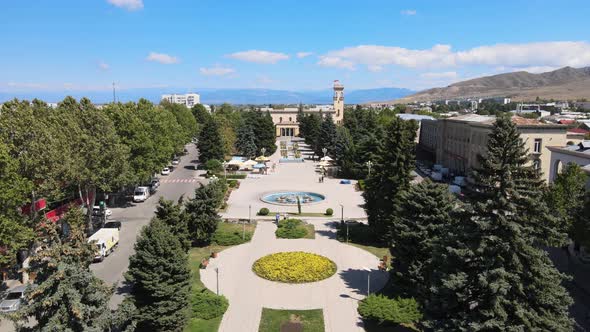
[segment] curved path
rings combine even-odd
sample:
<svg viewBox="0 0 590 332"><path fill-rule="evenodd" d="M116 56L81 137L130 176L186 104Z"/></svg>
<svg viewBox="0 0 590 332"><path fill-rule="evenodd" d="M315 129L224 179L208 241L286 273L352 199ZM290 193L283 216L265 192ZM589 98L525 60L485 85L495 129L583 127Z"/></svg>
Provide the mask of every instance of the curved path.
<svg viewBox="0 0 590 332"><path fill-rule="evenodd" d="M316 239L276 239L274 233L277 227L272 222L259 222L255 233L251 242L224 250L219 254L217 259L211 261L207 269L201 271L201 278L206 287L215 292L217 287L216 276L216 267L219 274L219 291L229 299L230 306L223 318L219 332L257 332L263 307L278 309L324 309L325 331L343 332L350 331L364 331L360 317L357 312L357 302L366 296L368 272L363 267L371 268L370 283L371 291L384 287L388 277L388 273L377 270L379 259L372 254L356 247L341 243L334 239L335 231L332 227L333 223L322 221L307 221L314 224L316 229ZM268 254L283 251L303 251L316 253L329 258L337 264L337 273L329 278L319 282L304 284L287 284L265 280L255 275L251 268L255 260Z"/></svg>

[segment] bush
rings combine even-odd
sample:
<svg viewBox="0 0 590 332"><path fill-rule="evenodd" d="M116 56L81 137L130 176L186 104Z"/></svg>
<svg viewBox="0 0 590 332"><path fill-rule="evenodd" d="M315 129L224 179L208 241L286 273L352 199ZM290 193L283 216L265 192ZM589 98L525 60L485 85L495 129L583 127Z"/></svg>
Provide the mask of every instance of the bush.
<svg viewBox="0 0 590 332"><path fill-rule="evenodd" d="M354 243L370 245L380 244L377 242L378 237L370 226L364 224L358 223L353 223L349 222L349 240ZM340 241L346 241L346 225L339 224L337 231L337 239Z"/></svg>
<svg viewBox="0 0 590 332"><path fill-rule="evenodd" d="M229 179L228 181L227 179L227 184L228 184L230 188L236 188L238 185L238 181L234 179Z"/></svg>
<svg viewBox="0 0 590 332"><path fill-rule="evenodd" d="M358 190L363 191L364 191L366 187L365 182L365 180L361 179L359 180L358 180L357 184Z"/></svg>
<svg viewBox="0 0 590 332"><path fill-rule="evenodd" d="M422 317L418 304L414 299L405 299L399 298L395 299L391 299L381 295L371 294L359 303L358 310L359 314L366 320L376 322L380 324L406 324L419 321Z"/></svg>
<svg viewBox="0 0 590 332"><path fill-rule="evenodd" d="M258 213L258 215L263 216L267 216L270 212L268 208L261 208Z"/></svg>
<svg viewBox="0 0 590 332"><path fill-rule="evenodd" d="M268 280L291 283L301 283L317 281L325 279L333 275L336 271L336 264L329 259L323 256L311 253L301 252L280 252L262 257L255 262L252 268L257 275Z"/></svg>
<svg viewBox="0 0 590 332"><path fill-rule="evenodd" d="M275 234L278 238L293 239L297 239L305 237L307 234L307 229L303 226L303 222L298 219L286 219L279 221L277 230L276 230Z"/></svg>
<svg viewBox="0 0 590 332"><path fill-rule="evenodd" d="M223 167L222 163L218 160L215 159L211 159L206 162L205 167L209 173L216 173L223 172Z"/></svg>
<svg viewBox="0 0 590 332"><path fill-rule="evenodd" d="M334 213L332 208L327 208L329 209L326 209L325 215L330 216L334 215L332 214Z"/></svg>
<svg viewBox="0 0 590 332"><path fill-rule="evenodd" d="M226 177L226 179L244 179L248 176L245 174L228 174Z"/></svg>
<svg viewBox="0 0 590 332"><path fill-rule="evenodd" d="M222 316L228 308L228 300L223 296L219 296L207 290L204 290L194 294L191 300L192 316L194 318L198 318L207 320Z"/></svg>

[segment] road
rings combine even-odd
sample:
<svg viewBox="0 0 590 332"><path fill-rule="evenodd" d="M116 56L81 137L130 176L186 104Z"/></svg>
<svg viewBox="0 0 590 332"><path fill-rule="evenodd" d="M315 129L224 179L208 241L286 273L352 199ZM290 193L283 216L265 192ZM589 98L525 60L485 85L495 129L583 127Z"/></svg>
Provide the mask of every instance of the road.
<svg viewBox="0 0 590 332"><path fill-rule="evenodd" d="M192 143L186 147L189 153L181 158L180 163L169 176L160 176L161 184L157 192L146 201L141 203L129 203L128 207L110 208L113 212L111 219L122 221L119 247L102 262L91 265L91 270L100 278L109 284L116 284L115 293L110 302L111 308L116 308L122 301L127 290L124 286L124 272L128 269L129 258L134 252L134 243L143 226L147 225L153 216L160 197L176 201L183 194L185 198L194 197L194 189L207 180L199 176L202 172L193 169L197 162L197 148Z"/></svg>

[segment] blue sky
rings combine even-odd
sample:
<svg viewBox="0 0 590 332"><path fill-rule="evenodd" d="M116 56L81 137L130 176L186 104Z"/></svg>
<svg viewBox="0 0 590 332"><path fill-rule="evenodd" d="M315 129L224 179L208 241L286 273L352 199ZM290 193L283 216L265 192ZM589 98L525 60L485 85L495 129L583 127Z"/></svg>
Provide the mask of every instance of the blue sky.
<svg viewBox="0 0 590 332"><path fill-rule="evenodd" d="M590 4L588 0L534 1L453 1L449 0L415 1L328 1L206 0L178 1L140 0L14 1L2 0L0 4L2 15L0 22L0 92L32 91L95 90L109 89L114 81L121 89L136 88L173 87L196 91L200 88L263 88L304 90L329 88L333 79L339 79L349 88L400 87L418 89L444 85L468 78L522 69L541 72L568 65L579 67L590 65Z"/></svg>

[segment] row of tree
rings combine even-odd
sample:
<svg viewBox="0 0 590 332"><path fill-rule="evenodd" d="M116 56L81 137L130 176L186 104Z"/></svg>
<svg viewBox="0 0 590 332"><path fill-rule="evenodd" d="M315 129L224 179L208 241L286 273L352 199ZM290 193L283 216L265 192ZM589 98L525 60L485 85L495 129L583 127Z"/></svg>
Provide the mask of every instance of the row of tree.
<svg viewBox="0 0 590 332"><path fill-rule="evenodd" d="M85 218L79 209L71 209L62 220L61 224L45 223L40 230L45 241L31 261L30 271L36 275L35 287L26 292L25 304L15 317L18 331L176 331L183 329L190 315L191 279L188 257L188 251L192 245L198 245L209 242L220 220L216 209L221 205L227 187L225 181L219 180L196 189L194 198L186 201L181 197L177 203L161 199L154 218L142 230L135 245L135 254L130 257L129 271L124 276L131 289L131 295L114 311L110 310L108 304L116 285L110 286L93 275L89 268L95 254L93 245L88 243L85 234ZM34 317L34 324L29 320Z"/></svg>
<svg viewBox="0 0 590 332"><path fill-rule="evenodd" d="M259 110L252 109L248 110L234 110L229 104L224 104L216 109L213 114L209 114L201 105L197 105L193 110L199 122L204 124L200 132L198 145L200 154L199 159L203 164L212 159L222 160L228 156L238 154L250 158L254 157L264 149L267 155L274 153L276 149L275 127L269 112L264 113Z"/></svg>
<svg viewBox="0 0 590 332"><path fill-rule="evenodd" d="M44 197L49 203L49 207L67 203L74 198L95 197L97 192L115 192L125 187L142 183L168 163L172 156L183 151L184 145L196 134L198 129L196 121L190 110L184 106L165 103L157 106L143 99L136 103L113 103L98 109L86 97L78 101L68 96L54 108L39 100L27 101L14 100L4 103L0 112L0 214L0 245L0 268L11 266L15 260L15 250L28 247L33 239L32 232L39 221L39 214L34 209L28 217L20 214L20 207ZM87 220L89 223L92 209L88 209Z"/></svg>
<svg viewBox="0 0 590 332"><path fill-rule="evenodd" d="M391 245L393 258L391 277L398 296L415 298L422 307L424 318L421 324L428 330L441 331L490 330L496 331L519 330L568 331L573 329L573 322L567 313L572 301L563 284L567 277L557 271L543 248L547 246L561 246L567 243L567 233L584 232L590 235L590 200L583 190L585 179L567 174L581 174L571 165L563 176L563 183L547 188L535 170L530 167L526 149L515 126L508 117L498 117L491 134L485 156L479 156L479 167L472 173L473 183L468 189L465 200L460 201L450 194L446 185L433 183L428 180L416 185L410 185L410 173L414 166L414 150L415 124L395 119L386 127L383 144L378 151L374 169L366 182L366 207L370 225L381 240ZM575 206L568 204L572 198L576 201Z"/></svg>

